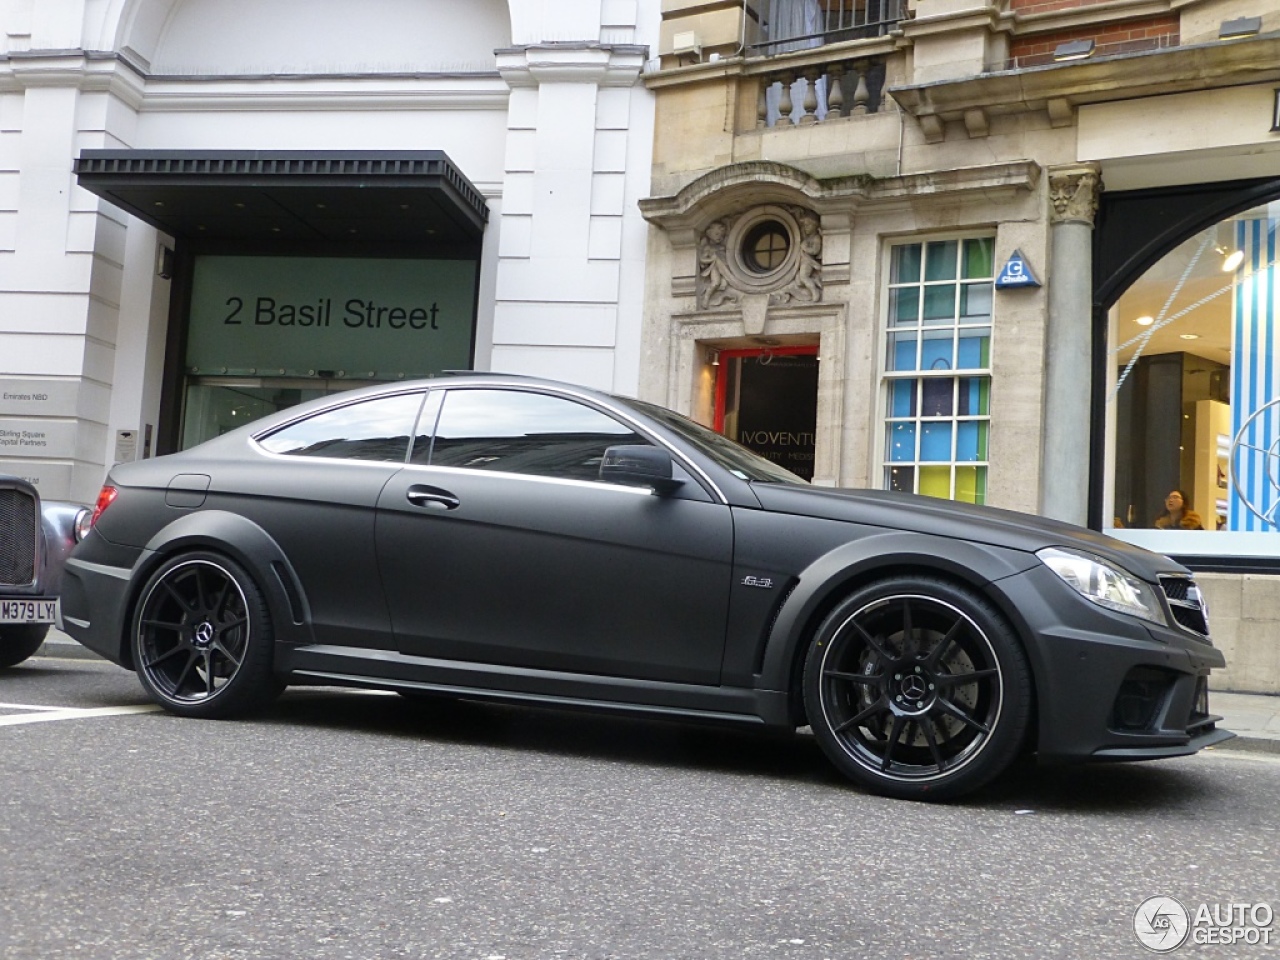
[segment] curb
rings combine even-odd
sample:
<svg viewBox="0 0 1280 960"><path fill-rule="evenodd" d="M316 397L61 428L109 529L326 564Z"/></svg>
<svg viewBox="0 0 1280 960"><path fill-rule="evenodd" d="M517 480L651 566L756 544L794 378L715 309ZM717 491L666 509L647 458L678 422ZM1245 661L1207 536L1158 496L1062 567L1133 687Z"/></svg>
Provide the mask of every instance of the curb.
<svg viewBox="0 0 1280 960"><path fill-rule="evenodd" d="M1280 755L1280 739L1236 734L1236 738L1206 749L1210 751L1256 753L1276 755Z"/></svg>

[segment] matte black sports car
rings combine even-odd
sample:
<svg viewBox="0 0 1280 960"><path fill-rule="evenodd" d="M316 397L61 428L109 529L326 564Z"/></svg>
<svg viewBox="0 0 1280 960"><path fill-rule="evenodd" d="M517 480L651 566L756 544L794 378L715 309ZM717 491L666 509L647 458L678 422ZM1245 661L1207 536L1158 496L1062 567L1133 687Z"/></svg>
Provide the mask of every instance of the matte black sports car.
<svg viewBox="0 0 1280 960"><path fill-rule="evenodd" d="M288 684L333 684L789 728L808 725L834 765L872 791L908 798L949 798L984 785L1027 749L1047 760L1134 760L1186 755L1232 736L1208 713L1207 676L1225 660L1211 644L1201 595L1188 571L1170 560L1073 526L1014 513L898 494L816 488L708 430L657 406L560 384L511 376L473 375L359 390L290 409L180 454L113 468L97 504L94 526L69 563L62 606L64 628L91 649L136 672L152 697L172 713L225 718L265 706Z"/></svg>
<svg viewBox="0 0 1280 960"><path fill-rule="evenodd" d="M8 668L24 661L39 649L57 616L60 584L64 564L81 534L87 530L88 511L83 505L53 500L43 500L33 484L19 477L0 474L0 668Z"/></svg>

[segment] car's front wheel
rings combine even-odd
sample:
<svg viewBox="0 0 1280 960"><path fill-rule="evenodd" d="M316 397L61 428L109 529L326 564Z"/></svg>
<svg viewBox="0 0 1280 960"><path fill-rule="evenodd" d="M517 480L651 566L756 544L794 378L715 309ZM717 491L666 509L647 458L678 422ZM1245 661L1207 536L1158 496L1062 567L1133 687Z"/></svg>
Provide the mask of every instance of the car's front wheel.
<svg viewBox="0 0 1280 960"><path fill-rule="evenodd" d="M823 621L808 651L804 676L804 706L815 736L831 761L852 780L879 794L908 799L947 799L975 790L1003 772L1016 757L1030 724L1033 696L1028 661L1013 631L991 603L969 590L934 578L902 576L864 586L840 603Z"/></svg>
<svg viewBox="0 0 1280 960"><path fill-rule="evenodd" d="M0 669L12 667L34 655L43 643L49 629L48 625L24 625L0 625Z"/></svg>
<svg viewBox="0 0 1280 960"><path fill-rule="evenodd" d="M244 568L228 558L213 553L195 552L173 557L156 570L142 590L133 621L132 641L135 668L142 683L154 700L173 713L192 717L225 718L250 712L268 705L283 689L273 673L273 633L268 606L259 588Z"/></svg>

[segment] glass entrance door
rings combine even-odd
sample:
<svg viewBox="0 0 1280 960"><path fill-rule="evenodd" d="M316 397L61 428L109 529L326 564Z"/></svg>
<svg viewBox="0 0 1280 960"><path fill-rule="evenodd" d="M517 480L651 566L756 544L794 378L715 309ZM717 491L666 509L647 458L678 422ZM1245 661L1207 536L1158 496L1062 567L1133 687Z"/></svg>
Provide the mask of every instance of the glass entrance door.
<svg viewBox="0 0 1280 960"><path fill-rule="evenodd" d="M716 384L715 428L723 434L807 480L813 479L815 444L819 358L817 346L795 346L766 349L728 350L720 352Z"/></svg>

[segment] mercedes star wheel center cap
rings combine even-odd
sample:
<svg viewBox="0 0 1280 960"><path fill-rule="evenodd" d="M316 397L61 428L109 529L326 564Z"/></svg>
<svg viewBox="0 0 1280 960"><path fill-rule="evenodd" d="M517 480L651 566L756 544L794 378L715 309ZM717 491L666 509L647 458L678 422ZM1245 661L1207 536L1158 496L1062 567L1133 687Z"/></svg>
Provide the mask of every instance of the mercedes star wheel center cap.
<svg viewBox="0 0 1280 960"><path fill-rule="evenodd" d="M213 625L207 621L204 621L195 628L194 635L194 641L197 646L202 647L206 647L210 645L214 638L215 631Z"/></svg>

